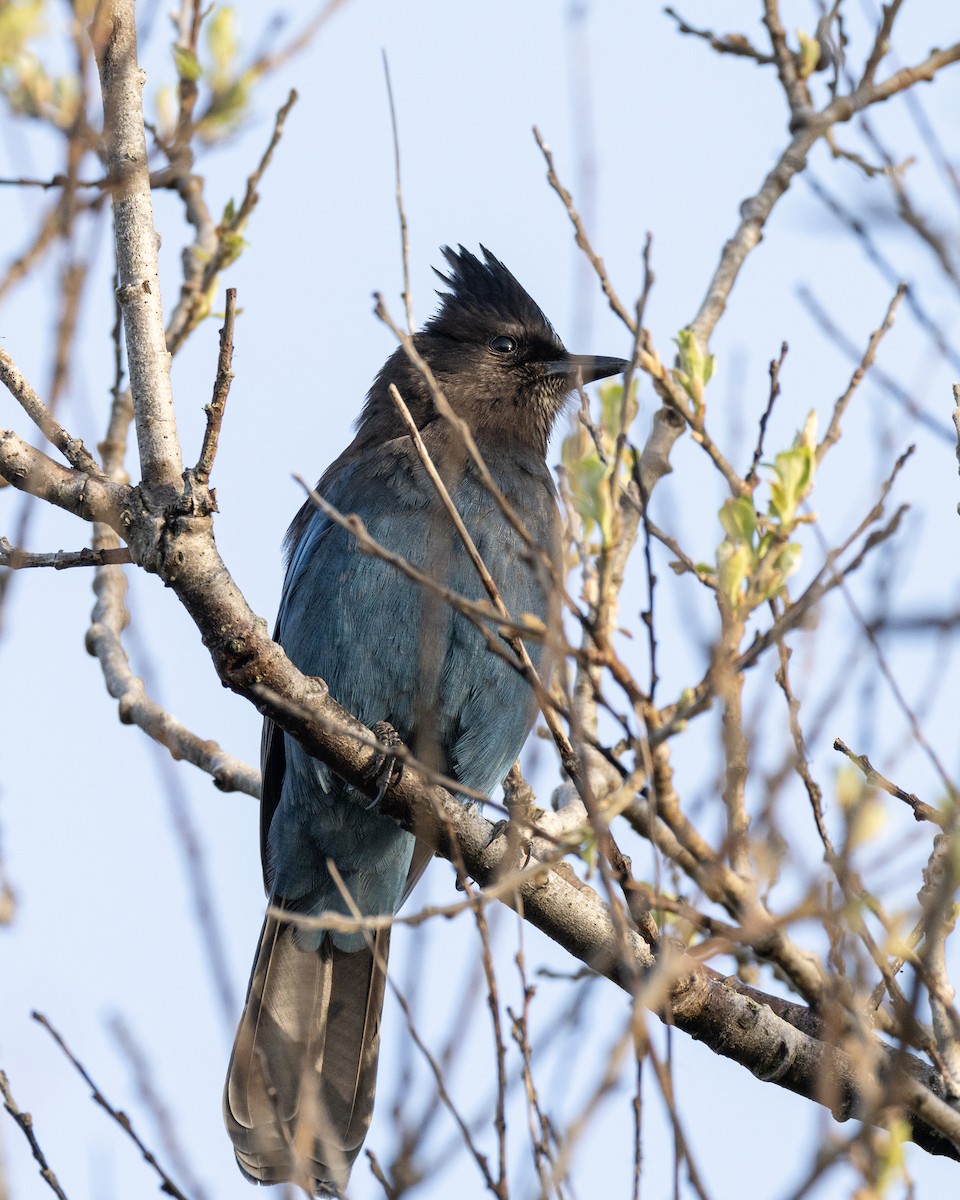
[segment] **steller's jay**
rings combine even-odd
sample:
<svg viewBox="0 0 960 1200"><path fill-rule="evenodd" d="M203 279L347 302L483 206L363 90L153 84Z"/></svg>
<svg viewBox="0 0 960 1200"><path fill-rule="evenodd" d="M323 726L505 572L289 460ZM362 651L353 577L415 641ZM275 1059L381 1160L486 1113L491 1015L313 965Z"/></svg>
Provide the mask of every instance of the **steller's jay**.
<svg viewBox="0 0 960 1200"><path fill-rule="evenodd" d="M512 617L530 613L556 628L560 609L539 552L545 552L560 579L559 513L545 454L552 427L579 376L585 383L624 371L620 358L570 356L542 312L502 263L484 248L482 261L462 248L441 250L450 268L439 310L413 339L454 410L468 425L493 478L531 535L538 553L532 554L484 485L450 423L438 413L427 385L400 347L386 360L367 397L353 442L325 472L316 489L338 510L359 515L374 539L465 597L486 600L486 593L387 391L396 384ZM423 763L487 794L503 780L531 730L536 708L529 686L488 644L473 623L383 560L360 551L351 535L307 502L296 516L286 538L287 567L275 637L301 672L325 679L334 698L368 726L387 721ZM329 1195L340 1193L372 1117L389 933L312 932L266 917L223 1093L225 1119L242 1173L260 1183L295 1180ZM299 913L352 913L341 886L362 915L395 914L418 879L431 854L267 719L262 742L261 848L266 888L273 906ZM531 642L528 653L546 683L552 666L549 649Z"/></svg>

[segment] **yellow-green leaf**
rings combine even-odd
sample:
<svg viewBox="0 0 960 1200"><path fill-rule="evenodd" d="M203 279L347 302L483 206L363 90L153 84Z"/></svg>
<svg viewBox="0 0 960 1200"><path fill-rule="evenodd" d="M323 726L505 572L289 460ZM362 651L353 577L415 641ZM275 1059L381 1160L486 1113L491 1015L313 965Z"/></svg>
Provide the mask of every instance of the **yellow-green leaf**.
<svg viewBox="0 0 960 1200"><path fill-rule="evenodd" d="M215 10L206 27L206 36L207 44L217 72L221 74L227 73L237 58L239 44L236 32L236 15L232 6L226 5Z"/></svg>
<svg viewBox="0 0 960 1200"><path fill-rule="evenodd" d="M742 602L744 585L752 566L752 555L749 547L742 542L734 543L725 539L717 549L717 573L719 588L731 606L736 609Z"/></svg>
<svg viewBox="0 0 960 1200"><path fill-rule="evenodd" d="M588 535L594 524L598 527L606 545L612 536L612 516L610 490L606 483L611 468L600 460L596 450L576 461L567 464L567 471L572 501L576 510L583 520Z"/></svg>
<svg viewBox="0 0 960 1200"><path fill-rule="evenodd" d="M766 565L762 577L762 586L759 590L758 599L762 601L768 600L779 594L784 587L788 577L795 572L801 562L801 546L797 543L788 543L777 556L772 565Z"/></svg>
<svg viewBox="0 0 960 1200"><path fill-rule="evenodd" d="M757 516L752 501L748 496L728 499L720 509L719 518L724 531L732 542L741 542L752 545L757 528Z"/></svg>
<svg viewBox="0 0 960 1200"><path fill-rule="evenodd" d="M811 487L815 463L813 452L805 444L800 444L775 456L774 477L770 482L771 498L771 514L782 526L790 528L795 519L797 509Z"/></svg>
<svg viewBox="0 0 960 1200"><path fill-rule="evenodd" d="M799 74L801 79L806 79L815 71L819 63L821 55L821 48L819 42L798 28L796 33L800 47L799 62Z"/></svg>
<svg viewBox="0 0 960 1200"><path fill-rule="evenodd" d="M698 409L702 406L705 388L714 373L715 361L714 356L705 354L693 331L689 327L679 331L678 336L674 339L678 348L679 368L673 371L674 376L687 393Z"/></svg>
<svg viewBox="0 0 960 1200"><path fill-rule="evenodd" d="M199 81L203 73L202 67L194 51L186 47L174 45L172 49L174 61L179 78L191 82Z"/></svg>
<svg viewBox="0 0 960 1200"><path fill-rule="evenodd" d="M607 384L600 387L599 394L601 413L601 425L603 432L609 436L609 445L611 453L620 433L622 417L624 430L629 429L638 412L638 403L636 393L636 381L634 381L624 409L623 384Z"/></svg>

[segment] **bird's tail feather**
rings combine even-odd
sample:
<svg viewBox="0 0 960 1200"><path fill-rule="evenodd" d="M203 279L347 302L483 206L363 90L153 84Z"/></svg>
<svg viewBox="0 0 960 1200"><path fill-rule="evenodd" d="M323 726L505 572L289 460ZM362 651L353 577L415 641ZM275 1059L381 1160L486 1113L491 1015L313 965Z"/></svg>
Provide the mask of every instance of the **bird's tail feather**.
<svg viewBox="0 0 960 1200"><path fill-rule="evenodd" d="M224 1116L241 1170L256 1182L271 1183L291 1180L313 1190L320 1183L335 1191L343 1187L370 1123L373 1109L389 930L378 931L371 947L354 952L338 951L327 938L319 950L301 950L295 943L291 924L266 917L230 1064L224 1094Z"/></svg>

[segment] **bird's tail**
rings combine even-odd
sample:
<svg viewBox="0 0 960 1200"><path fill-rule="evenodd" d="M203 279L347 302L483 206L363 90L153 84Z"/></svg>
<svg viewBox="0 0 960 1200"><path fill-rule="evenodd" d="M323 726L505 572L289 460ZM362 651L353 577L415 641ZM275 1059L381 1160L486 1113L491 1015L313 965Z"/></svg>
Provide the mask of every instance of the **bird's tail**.
<svg viewBox="0 0 960 1200"><path fill-rule="evenodd" d="M333 947L327 937L319 950L302 950L296 945L291 924L266 917L230 1063L223 1101L225 1121L242 1172L261 1184L292 1181L309 1189L340 1193L369 1126L373 1109L389 930L378 931L371 947L348 953Z"/></svg>

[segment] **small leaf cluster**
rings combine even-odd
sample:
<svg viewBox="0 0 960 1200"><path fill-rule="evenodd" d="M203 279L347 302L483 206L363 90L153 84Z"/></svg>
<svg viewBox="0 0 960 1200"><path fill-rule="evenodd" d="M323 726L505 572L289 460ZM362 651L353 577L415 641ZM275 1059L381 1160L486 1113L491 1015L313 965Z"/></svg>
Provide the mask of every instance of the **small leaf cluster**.
<svg viewBox="0 0 960 1200"><path fill-rule="evenodd" d="M243 236L246 220L239 220L235 203L232 197L225 207L219 229L221 252L223 256L221 269L225 269L236 261L248 244Z"/></svg>
<svg viewBox="0 0 960 1200"><path fill-rule="evenodd" d="M678 367L672 370L672 375L684 390L692 402L696 413L701 414L703 409L705 389L713 375L715 367L715 356L705 353L692 329L682 329L675 340L678 350Z"/></svg>
<svg viewBox="0 0 960 1200"><path fill-rule="evenodd" d="M773 464L767 464L769 500L766 512L761 514L755 509L754 495L743 495L726 500L718 514L725 536L717 550L715 568L703 567L702 574L714 578L720 594L734 614L744 616L761 604L781 594L789 577L799 567L802 547L791 539L797 528L813 518L800 512L800 507L812 489L816 467L816 415L811 412L803 430L798 434L790 448L776 455Z"/></svg>
<svg viewBox="0 0 960 1200"><path fill-rule="evenodd" d="M618 481L613 479L617 440L630 427L638 412L635 383L625 401L623 385L611 383L599 388L600 413L593 437L582 426L562 441L561 455L574 508L583 521L585 538L590 539L598 534L601 545L607 549L614 544L616 537L616 520L619 486L625 486L629 479L630 459L621 454Z"/></svg>

